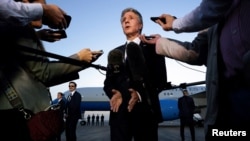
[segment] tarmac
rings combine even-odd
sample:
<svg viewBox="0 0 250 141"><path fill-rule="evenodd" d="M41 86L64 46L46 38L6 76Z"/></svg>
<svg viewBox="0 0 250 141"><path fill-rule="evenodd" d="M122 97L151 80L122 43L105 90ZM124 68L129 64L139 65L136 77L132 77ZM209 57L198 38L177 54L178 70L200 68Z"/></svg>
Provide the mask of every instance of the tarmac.
<svg viewBox="0 0 250 141"><path fill-rule="evenodd" d="M77 126L77 132L76 130L77 137L77 141L110 141L110 135L108 121L104 121L104 126L101 126L99 123L99 126L95 125L88 125L90 126L85 125L83 126L79 124ZM157 141L181 141L180 134L179 120L174 120L176 121L166 121L160 124L159 127L158 133L159 137L159 140ZM204 130L204 128L202 127L195 127L195 133L196 141L205 141ZM190 132L188 127L186 127L185 130L185 141L191 141L191 139ZM66 141L64 131L61 136L61 141Z"/></svg>

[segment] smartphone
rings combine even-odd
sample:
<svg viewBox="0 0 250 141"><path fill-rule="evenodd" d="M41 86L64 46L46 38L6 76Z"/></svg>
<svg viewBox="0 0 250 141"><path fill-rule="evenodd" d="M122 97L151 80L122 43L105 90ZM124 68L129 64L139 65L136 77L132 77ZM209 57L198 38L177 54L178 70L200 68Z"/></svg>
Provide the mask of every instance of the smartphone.
<svg viewBox="0 0 250 141"><path fill-rule="evenodd" d="M144 37L148 40L155 38L154 36L146 36Z"/></svg>
<svg viewBox="0 0 250 141"><path fill-rule="evenodd" d="M153 17L149 18L154 22L159 19L165 24L166 24L165 18Z"/></svg>
<svg viewBox="0 0 250 141"><path fill-rule="evenodd" d="M52 31L48 31L51 33L56 33L61 34L60 38L67 38L67 34L66 34L65 30L56 30Z"/></svg>
<svg viewBox="0 0 250 141"><path fill-rule="evenodd" d="M69 26L72 18L70 17L72 16L66 15L64 15L65 20L66 18L67 24L67 29Z"/></svg>
<svg viewBox="0 0 250 141"><path fill-rule="evenodd" d="M97 56L98 57L102 55L104 53L103 50L99 50Z"/></svg>

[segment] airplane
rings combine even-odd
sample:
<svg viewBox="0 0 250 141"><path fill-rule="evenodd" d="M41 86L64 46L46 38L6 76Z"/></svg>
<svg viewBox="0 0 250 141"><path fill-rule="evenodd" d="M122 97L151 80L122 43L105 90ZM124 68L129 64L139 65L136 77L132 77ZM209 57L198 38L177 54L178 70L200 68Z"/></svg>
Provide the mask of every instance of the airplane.
<svg viewBox="0 0 250 141"><path fill-rule="evenodd" d="M193 97L195 104L196 108L194 116L194 121L201 126L202 126L203 122L203 118L201 118L205 116L206 99L205 94L206 88L204 85L192 86L194 85L203 83L203 80L202 82L190 83L189 84L183 83L179 85L181 86L173 86L169 88L163 90L159 93L160 105L162 113L163 119L165 121L169 121L179 119L178 100L178 98L182 96L183 95L181 90L183 86L188 90L190 96ZM103 89L103 87L84 87L80 88L77 88L77 91L82 95L81 110L83 114L83 116L85 111L108 111L110 110L109 99L106 95ZM67 92L64 92L64 100L65 98L65 101L69 94L69 91L65 91ZM86 124L85 118L83 118L84 119L80 121L81 126ZM57 99L56 99L52 101L53 104L57 103Z"/></svg>

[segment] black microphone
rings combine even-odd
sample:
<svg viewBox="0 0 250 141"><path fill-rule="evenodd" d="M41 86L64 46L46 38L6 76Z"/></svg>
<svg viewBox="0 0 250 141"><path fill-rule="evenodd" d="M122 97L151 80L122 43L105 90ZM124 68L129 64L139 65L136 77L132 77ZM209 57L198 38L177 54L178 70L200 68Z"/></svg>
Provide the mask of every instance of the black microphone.
<svg viewBox="0 0 250 141"><path fill-rule="evenodd" d="M142 49L140 46L133 42L130 42L127 46L126 51L127 49L127 58L130 71L130 72L132 76L132 86L140 93L142 98L142 102L145 101L149 107L149 108L153 114L154 112L154 111L151 100L150 93L154 92L153 91L152 84L150 83L148 71L146 66L146 62L144 57Z"/></svg>
<svg viewBox="0 0 250 141"><path fill-rule="evenodd" d="M124 65L123 62L123 52L121 50L117 49L114 49L110 51L108 55L108 68L106 69L109 69L111 73L115 74L119 73L124 70L123 65Z"/></svg>
<svg viewBox="0 0 250 141"><path fill-rule="evenodd" d="M127 58L130 70L134 81L142 81L144 76L145 76L147 69L146 70L145 58L144 58L142 50L140 46L133 42L129 42L131 43L127 44L126 51L127 49Z"/></svg>

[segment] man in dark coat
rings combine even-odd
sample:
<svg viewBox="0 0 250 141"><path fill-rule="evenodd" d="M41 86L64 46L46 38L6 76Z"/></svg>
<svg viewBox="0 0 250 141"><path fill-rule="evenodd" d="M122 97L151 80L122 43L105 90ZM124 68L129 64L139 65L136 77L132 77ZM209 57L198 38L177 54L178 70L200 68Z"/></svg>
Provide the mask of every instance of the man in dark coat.
<svg viewBox="0 0 250 141"><path fill-rule="evenodd" d="M187 126L191 129L190 130L192 141L195 141L195 131L193 121L193 116L195 108L195 106L194 101L192 97L188 96L188 92L185 88L182 92L183 92L183 96L178 99L178 104L180 120L180 133L182 140L183 141L185 140L184 133L184 127Z"/></svg>
<svg viewBox="0 0 250 141"><path fill-rule="evenodd" d="M110 123L111 141L131 141L132 137L136 141L158 141L158 123L162 122L162 115L160 107L158 95L162 87L167 82L165 61L164 57L156 54L154 50L154 45L145 44L141 42L139 38L141 34L143 23L141 14L135 9L131 8L127 8L122 11L121 18L121 23L126 39L126 43L110 51L108 59L108 69L104 83L104 91L110 99L111 108L110 115ZM148 124L144 124L146 120Z"/></svg>
<svg viewBox="0 0 250 141"><path fill-rule="evenodd" d="M67 99L68 100L66 106L66 127L65 131L66 139L68 141L75 141L77 140L76 133L77 124L79 119L81 119L81 108L80 110L81 102L81 95L80 93L76 91L77 84L75 82L71 81L70 83L69 81L69 89L70 93Z"/></svg>

